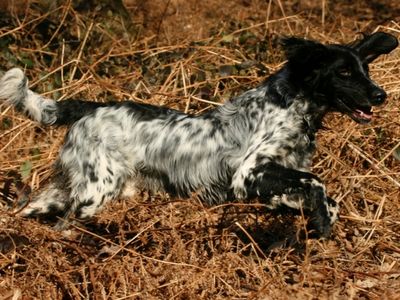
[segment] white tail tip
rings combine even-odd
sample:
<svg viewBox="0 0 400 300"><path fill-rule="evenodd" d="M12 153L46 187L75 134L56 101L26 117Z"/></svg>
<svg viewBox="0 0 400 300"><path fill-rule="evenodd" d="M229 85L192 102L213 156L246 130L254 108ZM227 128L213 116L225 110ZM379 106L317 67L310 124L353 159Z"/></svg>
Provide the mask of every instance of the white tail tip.
<svg viewBox="0 0 400 300"><path fill-rule="evenodd" d="M0 99L5 100L9 102L13 105L15 105L22 101L26 97L28 81L24 74L22 70L18 68L13 68L5 73L3 77L1 78L0 83Z"/></svg>

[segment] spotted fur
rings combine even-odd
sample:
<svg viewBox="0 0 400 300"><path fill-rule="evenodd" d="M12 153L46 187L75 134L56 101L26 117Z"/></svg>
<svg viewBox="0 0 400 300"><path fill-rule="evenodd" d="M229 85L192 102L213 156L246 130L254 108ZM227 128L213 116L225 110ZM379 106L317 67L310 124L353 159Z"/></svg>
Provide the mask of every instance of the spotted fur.
<svg viewBox="0 0 400 300"><path fill-rule="evenodd" d="M380 55L388 53L397 46L397 39L388 34L380 32L363 38L350 45L323 45L317 42L295 38L285 38L282 42L288 61L282 68L258 87L248 91L217 108L199 115L189 115L172 109L127 101L105 103L71 100L57 102L40 96L28 88L28 80L20 69L10 69L0 81L0 97L34 120L45 125L71 125L55 165L55 177L20 213L25 216L54 216L90 218L109 201L119 196L124 189L132 183L136 188L167 192L173 196L187 197L196 192L207 204L217 204L234 200L246 201L252 198L258 198L272 210L283 206L303 211L311 216L311 226L322 236L328 236L338 214L337 203L327 196L325 187L317 176L310 173L311 159L315 149L315 135L326 113L330 111L338 111L348 115L359 123L369 122L372 117L371 106L381 104L386 98L386 93L370 79L368 73L368 64Z"/></svg>

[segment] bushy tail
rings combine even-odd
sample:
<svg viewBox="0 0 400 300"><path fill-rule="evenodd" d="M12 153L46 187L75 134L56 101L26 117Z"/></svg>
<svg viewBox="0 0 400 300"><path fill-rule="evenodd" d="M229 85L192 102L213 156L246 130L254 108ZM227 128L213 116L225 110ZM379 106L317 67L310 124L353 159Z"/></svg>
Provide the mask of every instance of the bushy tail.
<svg viewBox="0 0 400 300"><path fill-rule="evenodd" d="M19 111L23 113L33 120L45 125L68 125L74 123L85 115L92 112L99 107L104 106L112 105L115 103L106 103L90 102L78 100L70 100L58 102L48 98L46 98L32 91L28 87L28 80L21 69L13 68L5 73L0 82L0 100L5 100L8 104L13 106Z"/></svg>
<svg viewBox="0 0 400 300"><path fill-rule="evenodd" d="M46 125L50 125L55 123L57 118L56 114L57 108L57 102L47 98L45 98L36 93L28 89L28 80L24 74L23 71L17 68L13 68L5 73L0 82L0 100L4 100L17 109L25 114L33 120Z"/></svg>

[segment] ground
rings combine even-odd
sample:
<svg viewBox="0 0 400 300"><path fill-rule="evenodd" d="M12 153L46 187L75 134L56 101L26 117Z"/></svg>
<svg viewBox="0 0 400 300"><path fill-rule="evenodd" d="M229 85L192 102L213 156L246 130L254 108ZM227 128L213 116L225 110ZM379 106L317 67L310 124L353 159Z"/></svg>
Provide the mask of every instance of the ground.
<svg viewBox="0 0 400 300"><path fill-rule="evenodd" d="M331 238L326 240L296 240L296 233L302 229L304 221L302 217L272 215L257 201L250 204L233 203L209 208L195 199L171 199L166 195L149 196L146 192L112 203L89 224L74 225L67 231L57 232L48 224L15 216L8 208L23 194L28 195L45 184L51 176L51 168L67 129L41 127L2 104L0 109L0 299L294 299L397 299L400 292L400 75L400 48L371 65L371 76L389 93L388 102L374 111L374 121L367 125L357 125L347 117L334 113L324 120L325 129L318 135L319 148L314 161L313 172L322 178L328 187L328 194L340 204L340 219L335 226ZM233 96L258 84L281 66L284 60L278 41L279 36L294 35L319 40L326 43L351 42L362 32L384 31L400 36L400 12L397 1L313 1L209 0L205 1L185 0L124 1L130 18L114 6L71 5L71 1L19 1L0 4L0 72L15 67L25 68L32 88L43 94L60 100L74 98L102 101L128 99L165 106L193 113L208 110Z"/></svg>

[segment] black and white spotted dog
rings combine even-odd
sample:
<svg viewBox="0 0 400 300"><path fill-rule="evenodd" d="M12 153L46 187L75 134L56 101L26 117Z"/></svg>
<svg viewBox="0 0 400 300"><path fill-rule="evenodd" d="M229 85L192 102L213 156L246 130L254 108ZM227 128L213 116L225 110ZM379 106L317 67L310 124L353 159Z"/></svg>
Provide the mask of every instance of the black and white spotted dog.
<svg viewBox="0 0 400 300"><path fill-rule="evenodd" d="M368 123L372 117L371 106L383 104L387 93L369 78L368 64L380 55L390 53L398 44L397 38L379 31L349 45L324 45L313 41L296 38L286 38L281 41L288 61L282 68L258 87L248 91L215 109L199 115L190 115L171 109L133 102L102 103L73 100L57 102L43 97L28 88L28 80L20 69L10 69L0 81L0 97L34 120L45 125L71 125L55 166L55 177L20 213L25 216L55 216L86 218L93 216L108 201L117 197L128 184L154 191L165 191L172 195L186 197L195 191L207 204L216 204L237 199L244 201L257 197L272 210L282 206L302 210L310 216L310 223L319 235L327 237L338 215L338 208L335 202L326 195L325 187L317 177L309 172L311 161L315 148L315 135L326 113L332 111L343 112L359 123Z"/></svg>

